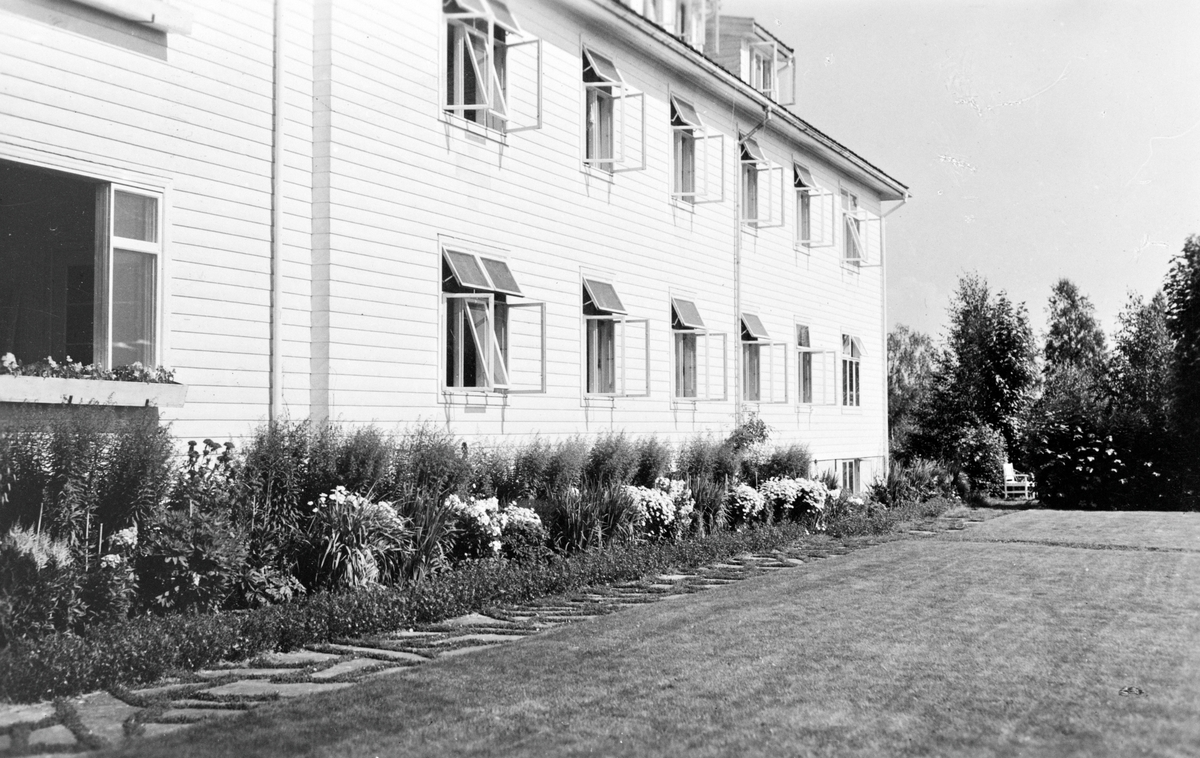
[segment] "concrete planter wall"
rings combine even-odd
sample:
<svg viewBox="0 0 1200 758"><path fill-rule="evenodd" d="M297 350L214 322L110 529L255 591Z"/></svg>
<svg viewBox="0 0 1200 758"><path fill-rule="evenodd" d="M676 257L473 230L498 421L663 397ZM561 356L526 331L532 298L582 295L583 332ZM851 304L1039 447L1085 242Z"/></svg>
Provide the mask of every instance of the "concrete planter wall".
<svg viewBox="0 0 1200 758"><path fill-rule="evenodd" d="M49 378L16 376L0 376L0 403L83 404L95 403L127 407L181 407L186 403L187 385L172 383L153 383L84 379Z"/></svg>

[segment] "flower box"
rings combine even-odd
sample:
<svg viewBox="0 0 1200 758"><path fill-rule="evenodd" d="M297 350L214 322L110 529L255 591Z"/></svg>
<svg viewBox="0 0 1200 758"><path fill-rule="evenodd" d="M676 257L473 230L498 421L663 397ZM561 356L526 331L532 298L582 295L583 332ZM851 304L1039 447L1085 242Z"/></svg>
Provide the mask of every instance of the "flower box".
<svg viewBox="0 0 1200 758"><path fill-rule="evenodd" d="M12 403L67 404L88 404L93 403L129 407L182 407L186 401L187 385L175 383L154 383L91 379L63 378L47 378L27 376L0 376L0 402Z"/></svg>

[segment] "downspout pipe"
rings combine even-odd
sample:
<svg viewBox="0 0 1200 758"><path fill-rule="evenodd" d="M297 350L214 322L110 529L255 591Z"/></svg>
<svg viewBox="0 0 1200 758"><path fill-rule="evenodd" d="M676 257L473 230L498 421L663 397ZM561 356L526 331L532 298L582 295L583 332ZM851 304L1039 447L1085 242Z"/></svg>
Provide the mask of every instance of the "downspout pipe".
<svg viewBox="0 0 1200 758"><path fill-rule="evenodd" d="M882 317L881 321L882 343L884 353L885 377L888 368L887 363L887 283L887 261L886 226L880 225L883 236L881 247L881 281ZM886 428L890 417L889 396L886 379L883 383L882 401L883 399L885 429L884 442L883 474L885 478L889 472L891 463L890 456L890 428ZM886 218L904 206L911 199L911 194L906 190L900 202L880 217Z"/></svg>
<svg viewBox="0 0 1200 758"><path fill-rule="evenodd" d="M769 106L764 108L764 114L762 122L740 137L737 163L737 190L734 207L735 242L734 253L734 303L735 307L733 332L737 346L734 351L735 377L735 424L740 425L743 421L744 411L743 364L740 335L741 331L741 270L742 248L742 205L743 193L740 148L740 142L751 138L766 126L771 121L772 111ZM734 123L737 124L736 104L734 110Z"/></svg>
<svg viewBox="0 0 1200 758"><path fill-rule="evenodd" d="M284 67L284 0L274 0L274 14L272 160L270 276L269 395L268 417L272 421L280 420L283 411L283 371L282 362L283 302L283 239L284 98L285 92Z"/></svg>

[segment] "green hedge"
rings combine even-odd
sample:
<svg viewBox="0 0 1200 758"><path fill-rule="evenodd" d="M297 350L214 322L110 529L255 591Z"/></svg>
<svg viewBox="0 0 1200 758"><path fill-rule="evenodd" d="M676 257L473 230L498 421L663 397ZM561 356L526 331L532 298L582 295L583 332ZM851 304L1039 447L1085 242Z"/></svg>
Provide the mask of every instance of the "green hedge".
<svg viewBox="0 0 1200 758"><path fill-rule="evenodd" d="M172 671L191 670L226 660L243 660L257 654L430 623L497 604L521 602L540 596L571 592L590 585L633 579L669 568L687 568L718 561L743 552L769 550L790 544L807 532L798 524L783 524L665 544L624 544L554 559L545 563L467 562L423 582L409 586L312 595L302 602L234 612L139 617L114 626L97 628L82 636L58 633L32 641L19 641L0 651L0 696L19 702L69 696L93 690L153 682Z"/></svg>

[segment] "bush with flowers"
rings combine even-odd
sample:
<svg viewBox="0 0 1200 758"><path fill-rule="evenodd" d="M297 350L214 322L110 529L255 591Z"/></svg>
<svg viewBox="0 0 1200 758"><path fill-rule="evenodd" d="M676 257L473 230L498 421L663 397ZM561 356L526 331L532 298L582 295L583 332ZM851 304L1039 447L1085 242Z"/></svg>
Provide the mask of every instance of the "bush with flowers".
<svg viewBox="0 0 1200 758"><path fill-rule="evenodd" d="M545 557L549 551L547 547L549 535L538 514L531 508L510 505L499 511L500 523L501 552L506 559L521 563L539 560Z"/></svg>
<svg viewBox="0 0 1200 758"><path fill-rule="evenodd" d="M501 554L503 525L498 497L461 499L458 495L452 494L447 497L445 504L450 510L455 518L456 532L451 553L455 559L478 558L494 558Z"/></svg>
<svg viewBox="0 0 1200 758"><path fill-rule="evenodd" d="M659 541L679 538L691 527L695 503L686 481L658 477L653 487L626 485L625 490L631 499L636 516L635 523L650 541Z"/></svg>
<svg viewBox="0 0 1200 758"><path fill-rule="evenodd" d="M758 487L758 491L763 497L766 509L774 519L782 520L789 517L794 506L800 495L799 480L791 478L777 477L762 482Z"/></svg>
<svg viewBox="0 0 1200 758"><path fill-rule="evenodd" d="M399 578L404 559L412 548L412 532L410 522L398 514L388 501L373 502L368 496L350 492L343 486L337 486L333 492L319 496L312 509L308 530L310 544L316 553L314 585L337 588L360 587L393 582Z"/></svg>
<svg viewBox="0 0 1200 758"><path fill-rule="evenodd" d="M729 512L733 523L736 527L763 519L766 509L766 502L762 494L746 483L738 483L728 491L728 502Z"/></svg>

